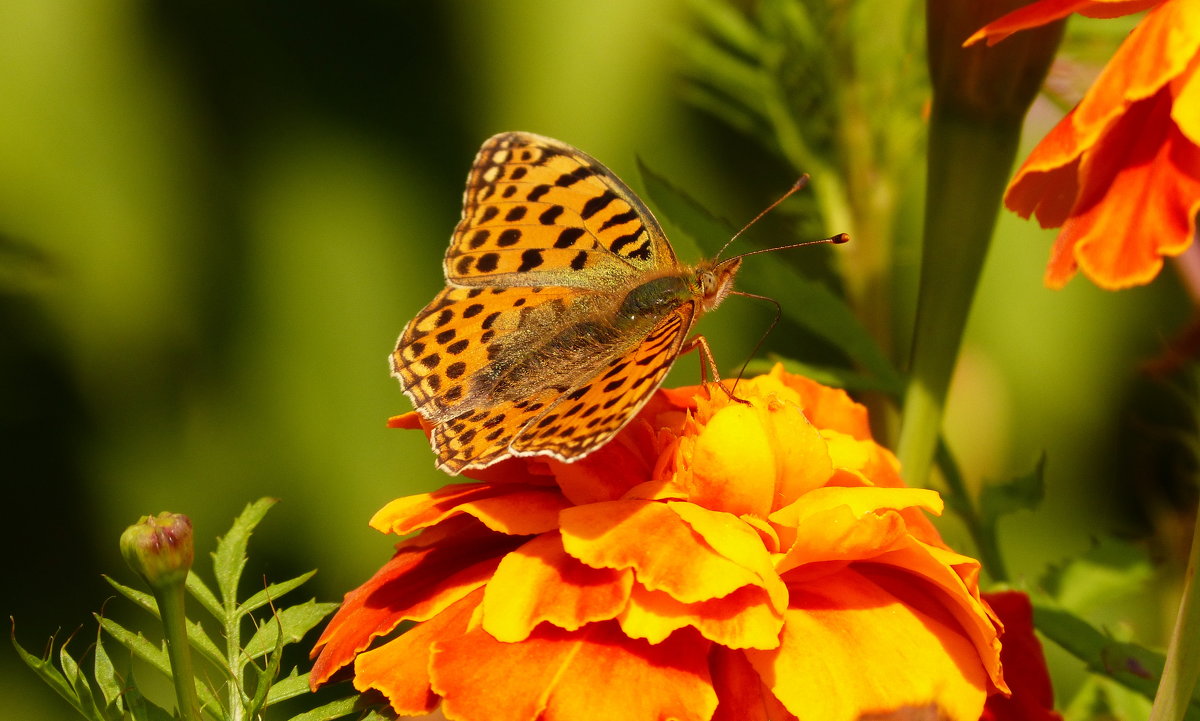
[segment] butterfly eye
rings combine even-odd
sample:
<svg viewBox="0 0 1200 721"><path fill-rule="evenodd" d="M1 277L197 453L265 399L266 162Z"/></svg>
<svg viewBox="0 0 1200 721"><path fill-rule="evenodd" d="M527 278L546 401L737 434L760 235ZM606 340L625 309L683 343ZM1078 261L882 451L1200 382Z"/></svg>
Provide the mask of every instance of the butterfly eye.
<svg viewBox="0 0 1200 721"><path fill-rule="evenodd" d="M703 296L709 296L715 289L716 282L714 274L706 271L699 274L697 281L700 293Z"/></svg>

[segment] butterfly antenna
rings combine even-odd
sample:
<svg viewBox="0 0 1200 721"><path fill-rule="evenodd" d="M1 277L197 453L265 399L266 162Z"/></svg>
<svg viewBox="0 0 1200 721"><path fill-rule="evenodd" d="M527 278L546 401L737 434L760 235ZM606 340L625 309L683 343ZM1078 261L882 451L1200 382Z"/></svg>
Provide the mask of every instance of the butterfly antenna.
<svg viewBox="0 0 1200 721"><path fill-rule="evenodd" d="M805 173L781 196L747 223L738 231L723 245L714 258L714 261L720 258L729 245L733 242L749 228L764 216L793 194L806 186L809 180L809 175Z"/></svg>
<svg viewBox="0 0 1200 721"><path fill-rule="evenodd" d="M775 306L775 314L771 322L760 337L739 370L730 389L730 394L733 395L739 382L743 377L750 362L755 357L767 338L782 318L782 306L778 301L767 296L758 295L735 290L730 290L731 294L749 298L768 301Z"/></svg>

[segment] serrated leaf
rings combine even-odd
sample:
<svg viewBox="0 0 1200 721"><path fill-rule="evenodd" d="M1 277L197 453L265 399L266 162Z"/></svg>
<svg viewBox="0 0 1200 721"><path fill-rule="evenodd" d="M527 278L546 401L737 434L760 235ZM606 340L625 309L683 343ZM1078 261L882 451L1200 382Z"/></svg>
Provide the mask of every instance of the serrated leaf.
<svg viewBox="0 0 1200 721"><path fill-rule="evenodd" d="M14 634L11 641L21 660L52 689L79 713L86 718L92 721L106 721L97 709L92 699L80 699L75 689L59 669L55 667L48 657L42 658L29 653L18 643Z"/></svg>
<svg viewBox="0 0 1200 721"><path fill-rule="evenodd" d="M309 673L300 674L293 668L292 673L288 676L273 683L270 688L267 697L267 705L272 705L276 703L310 693L309 686Z"/></svg>
<svg viewBox="0 0 1200 721"><path fill-rule="evenodd" d="M252 596L241 604L238 608L237 615L242 616L277 600L287 593L302 585L309 580L317 573L313 570L292 579L270 585Z"/></svg>
<svg viewBox="0 0 1200 721"><path fill-rule="evenodd" d="M197 600L214 618L223 619L224 611L220 602L208 587L198 576L195 572L190 572L186 580L185 586L191 596Z"/></svg>
<svg viewBox="0 0 1200 721"><path fill-rule="evenodd" d="M217 549L213 552L214 573L224 606L232 607L236 605L237 588L246 562L246 549L253 530L276 502L276 499L264 498L249 504L235 520L229 531L218 540Z"/></svg>
<svg viewBox="0 0 1200 721"><path fill-rule="evenodd" d="M200 623L189 619L185 619L189 643L193 649L201 654L218 668L224 668L227 664L224 654L216 645ZM157 618L161 618L156 600L151 595L123 585L109 577L105 576L106 581L123 596Z"/></svg>
<svg viewBox="0 0 1200 721"><path fill-rule="evenodd" d="M980 495L979 505L981 521L986 525L994 525L999 518L1021 510L1035 510L1043 499L1045 490L1044 479L1045 456L1043 455L1038 460L1033 468L1028 472L1002 482L985 484Z"/></svg>
<svg viewBox="0 0 1200 721"><path fill-rule="evenodd" d="M1044 600L1033 599L1034 620L1037 630L1075 657L1085 663L1089 670L1103 675L1149 699L1154 698L1165 661L1163 655L1149 650L1136 644L1119 642L1098 630L1081 618ZM1184 716L1187 721L1200 721L1200 699L1194 694Z"/></svg>
<svg viewBox="0 0 1200 721"><path fill-rule="evenodd" d="M270 689L278 675L282 660L282 649L284 645L284 635L277 633L274 647L269 655L266 667L259 671L255 683L255 694L246 708L248 717L256 718L267 700Z"/></svg>
<svg viewBox="0 0 1200 721"><path fill-rule="evenodd" d="M141 659L169 680L173 677L167 653L165 649L152 643L140 633L135 634L114 621L97 615L96 617L102 628L116 641L130 650L136 657ZM198 683L196 687L201 702L205 707L220 708L218 701L206 684Z"/></svg>
<svg viewBox="0 0 1200 721"><path fill-rule="evenodd" d="M362 697L354 696L334 701L292 717L289 721L329 721L360 713L368 706ZM373 711L366 716L362 717L361 721L384 721L387 717L376 715Z"/></svg>
<svg viewBox="0 0 1200 721"><path fill-rule="evenodd" d="M275 647L282 626L284 644L297 642L339 605L335 603L319 603L311 600L302 604L285 608L263 623L242 651L250 658L261 657Z"/></svg>
<svg viewBox="0 0 1200 721"><path fill-rule="evenodd" d="M102 642L101 634L97 628L97 636L94 648L94 657L93 672L96 684L104 699L106 707L112 707L119 711L123 710L122 698L124 689L115 667Z"/></svg>

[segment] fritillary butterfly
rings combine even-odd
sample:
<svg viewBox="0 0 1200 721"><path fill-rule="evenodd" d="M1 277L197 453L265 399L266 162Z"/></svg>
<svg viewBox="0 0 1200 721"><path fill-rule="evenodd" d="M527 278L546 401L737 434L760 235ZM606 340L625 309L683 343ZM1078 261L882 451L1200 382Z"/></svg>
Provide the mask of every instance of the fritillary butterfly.
<svg viewBox="0 0 1200 721"><path fill-rule="evenodd" d="M565 143L521 131L495 135L484 143L469 174L462 213L443 263L447 287L404 328L391 359L393 372L420 414L434 424L431 440L440 468L452 474L489 465L509 457L544 454L570 463L608 442L648 400L679 355L697 345L707 352L702 336L686 339L697 318L716 307L731 290L741 257L681 265L653 214L619 178L590 156Z"/></svg>

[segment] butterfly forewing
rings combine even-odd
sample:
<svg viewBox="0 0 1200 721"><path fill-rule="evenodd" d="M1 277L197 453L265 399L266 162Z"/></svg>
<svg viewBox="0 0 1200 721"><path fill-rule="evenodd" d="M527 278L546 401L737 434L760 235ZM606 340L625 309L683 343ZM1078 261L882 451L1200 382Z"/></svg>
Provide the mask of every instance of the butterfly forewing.
<svg viewBox="0 0 1200 721"><path fill-rule="evenodd" d="M654 392L680 352L696 317L719 301L719 295L699 289L695 269L681 267L655 218L622 182L591 157L561 142L526 133L503 133L485 142L469 175L463 212L445 259L446 288L406 326L392 355L392 368L419 413L432 423L431 439L442 469L452 472L484 466L514 455L547 454L569 462L603 445L628 422ZM720 288L727 288L737 264L720 273Z"/></svg>
<svg viewBox="0 0 1200 721"><path fill-rule="evenodd" d="M494 136L481 149L468 179L463 216L456 229L444 263L447 280L461 285L559 285L587 287L635 278L649 270L675 267L678 262L655 218L625 184L593 158L558 141L526 133L513 133Z"/></svg>

